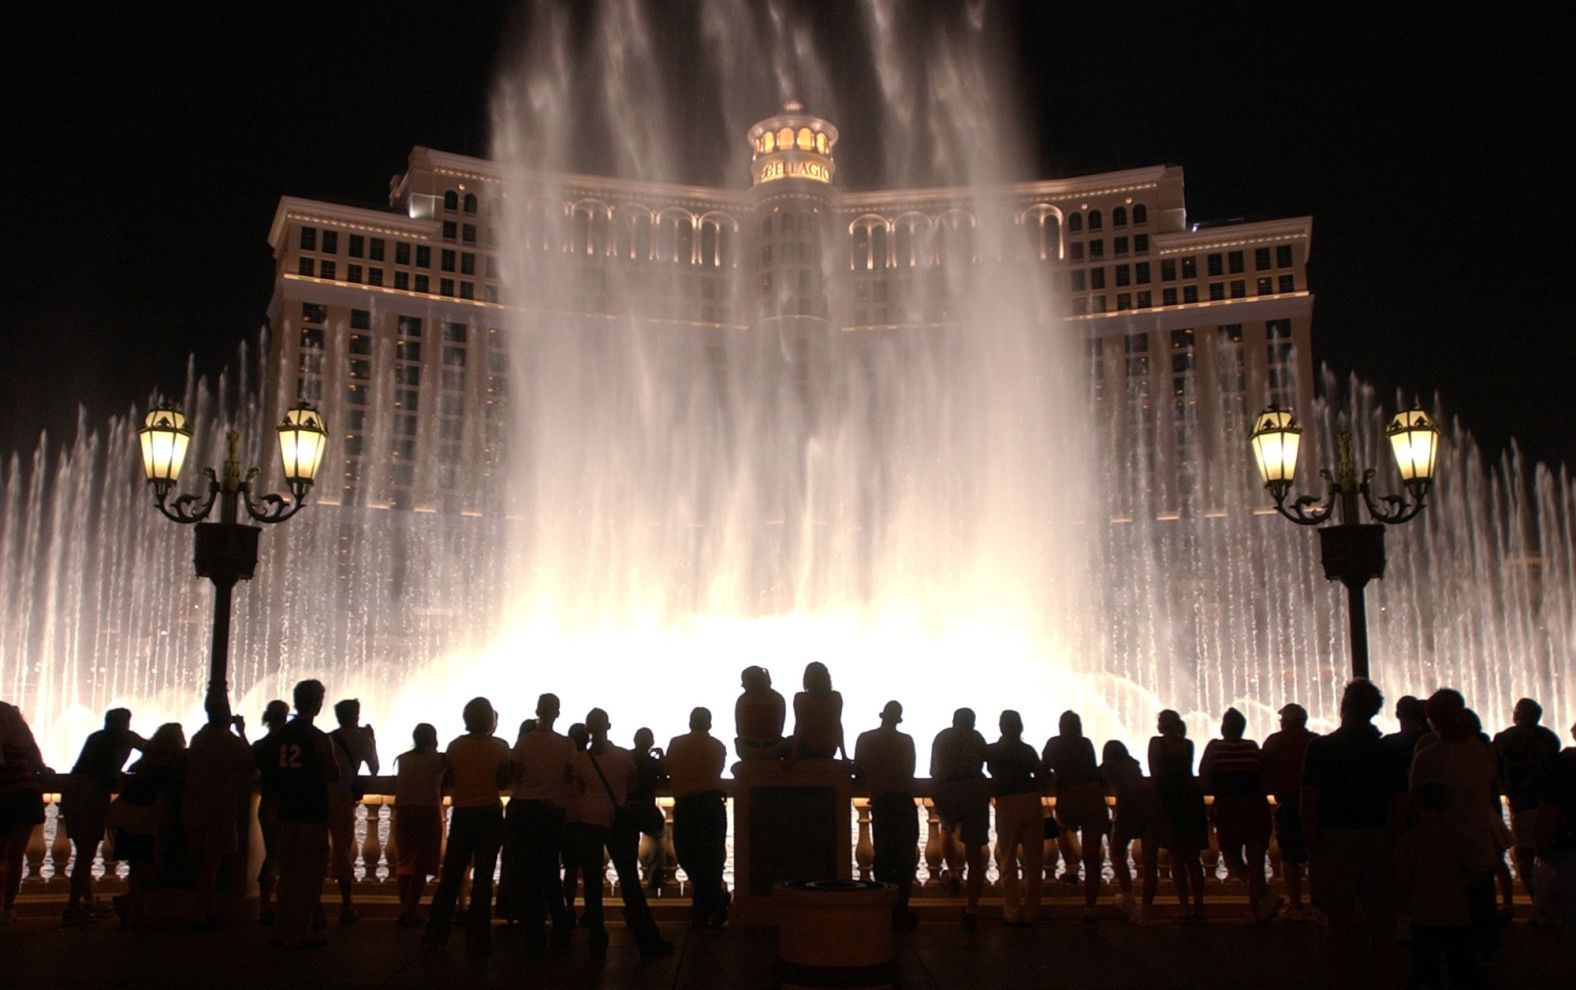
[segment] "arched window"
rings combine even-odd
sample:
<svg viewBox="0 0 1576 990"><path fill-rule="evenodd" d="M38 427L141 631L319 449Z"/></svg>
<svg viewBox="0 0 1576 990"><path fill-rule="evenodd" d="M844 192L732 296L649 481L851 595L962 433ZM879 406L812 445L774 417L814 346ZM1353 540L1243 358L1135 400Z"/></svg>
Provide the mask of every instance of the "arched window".
<svg viewBox="0 0 1576 990"><path fill-rule="evenodd" d="M815 147L814 134L808 127L799 129L797 137L797 146L799 150L808 152L814 150Z"/></svg>
<svg viewBox="0 0 1576 990"><path fill-rule="evenodd" d="M780 149L787 150L793 148L794 136L794 132L792 128L784 127L777 132L777 143Z"/></svg>
<svg viewBox="0 0 1576 990"><path fill-rule="evenodd" d="M763 153L773 153L776 147L775 136L774 132L768 131L764 133L762 140Z"/></svg>
<svg viewBox="0 0 1576 990"><path fill-rule="evenodd" d="M827 153L827 141L825 133L816 133L816 148L817 152L823 155Z"/></svg>
<svg viewBox="0 0 1576 990"><path fill-rule="evenodd" d="M1132 216L1132 221L1134 225L1139 225L1147 223L1147 208L1145 204L1140 203L1133 205Z"/></svg>
<svg viewBox="0 0 1576 990"><path fill-rule="evenodd" d="M870 231L871 241L871 250L875 269L888 268L889 260L888 230L884 224L873 227Z"/></svg>
<svg viewBox="0 0 1576 990"><path fill-rule="evenodd" d="M1128 220L1128 214L1125 206L1117 206L1112 211L1112 227L1126 227Z"/></svg>
<svg viewBox="0 0 1576 990"><path fill-rule="evenodd" d="M782 214L779 224L780 233L786 234L793 233L796 228L796 215L790 213Z"/></svg>
<svg viewBox="0 0 1576 990"><path fill-rule="evenodd" d="M762 219L761 228L761 236L763 239L772 237L773 224L772 217L768 215Z"/></svg>
<svg viewBox="0 0 1576 990"><path fill-rule="evenodd" d="M444 207L445 211L456 211L459 207L459 196L456 190L450 189L445 192L443 197Z"/></svg>
<svg viewBox="0 0 1576 990"><path fill-rule="evenodd" d="M1102 229L1102 214L1100 210L1092 210L1088 212L1087 222L1088 230L1093 231Z"/></svg>
<svg viewBox="0 0 1576 990"><path fill-rule="evenodd" d="M860 225L853 228L851 243L851 268L855 270L868 270L874 267L873 257L871 251L871 227Z"/></svg>
<svg viewBox="0 0 1576 990"><path fill-rule="evenodd" d="M1078 233L1083 231L1083 217L1081 213L1075 212L1067 216L1066 223L1066 228L1069 233Z"/></svg>
<svg viewBox="0 0 1576 990"><path fill-rule="evenodd" d="M468 214L476 214L478 211L478 197L473 193L467 193L463 200L463 211Z"/></svg>

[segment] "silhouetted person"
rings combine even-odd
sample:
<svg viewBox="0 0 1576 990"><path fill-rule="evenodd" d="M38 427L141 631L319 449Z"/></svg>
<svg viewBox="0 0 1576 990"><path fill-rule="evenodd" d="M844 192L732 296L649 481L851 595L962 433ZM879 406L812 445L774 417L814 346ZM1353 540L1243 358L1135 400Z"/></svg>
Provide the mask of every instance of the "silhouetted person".
<svg viewBox="0 0 1576 990"><path fill-rule="evenodd" d="M629 752L608 741L609 720L605 711L592 708L584 722L591 741L587 750L577 755L576 778L586 800L581 812L586 829L580 833L584 843L579 851L581 868L586 878L586 909L581 923L591 931L591 952L596 958L605 955L608 941L604 925L601 882L602 856L604 848L614 865L623 902L625 924L634 932L641 954L646 957L670 955L674 947L662 936L650 914L638 872L637 855L639 832L635 824L620 813L635 778L635 766Z"/></svg>
<svg viewBox="0 0 1576 990"><path fill-rule="evenodd" d="M277 841L279 798L272 775L257 773L259 800L257 815L264 853L257 876L259 895L259 907L258 920L260 924L272 925L275 920L273 901L278 879ZM254 772L263 765L258 761L261 748L268 744L268 739L288 723L290 708L286 702L277 699L268 702L261 717L266 736L251 745Z"/></svg>
<svg viewBox="0 0 1576 990"><path fill-rule="evenodd" d="M726 746L710 735L712 716L710 710L699 706L690 713L688 733L672 738L666 752L666 764L674 799L673 822L674 843L679 865L684 869L691 889L690 921L693 929L721 928L727 920L727 899L723 885L727 823L725 797L720 778L726 762Z"/></svg>
<svg viewBox="0 0 1576 990"><path fill-rule="evenodd" d="M115 906L123 926L142 927L150 921L147 902L148 892L178 853L181 792L185 781L186 740L182 726L174 722L162 724L148 741L141 758L131 768L124 781L112 818L116 824L113 842L115 858L128 863L127 891L115 898Z"/></svg>
<svg viewBox="0 0 1576 990"><path fill-rule="evenodd" d="M1371 723L1382 707L1382 694L1372 682L1358 678L1345 686L1340 707L1341 726L1328 735L1310 740L1305 759L1301 797L1302 820L1309 845L1311 901L1327 914L1329 955L1333 970L1333 985L1349 985L1355 972L1354 955L1373 950L1370 966L1381 967L1385 959L1384 944L1394 932L1394 841L1407 788L1405 768Z"/></svg>
<svg viewBox="0 0 1576 990"><path fill-rule="evenodd" d="M1044 870L1044 811L1041 795L1044 783L1041 759L1034 749L1022 740L1023 724L1018 711L1004 710L999 719L1000 739L987 747L987 764L995 797L996 861L1003 888L1003 921L1010 926L1031 927L1038 918ZM1023 891L1019 889L1019 862L1024 873Z"/></svg>
<svg viewBox="0 0 1576 990"><path fill-rule="evenodd" d="M307 679L294 686L295 718L259 742L253 753L266 788L278 794L277 848L279 883L274 942L294 948L327 944L312 932L321 915L321 891L327 867L329 840L328 784L337 779L338 771L329 737L313 724L321 711L326 691L321 682Z"/></svg>
<svg viewBox="0 0 1576 990"><path fill-rule="evenodd" d="M562 889L568 926L572 929L575 924L574 902L580 878L580 850L593 840L587 837L587 830L594 828L582 819L588 800L572 768L570 782L565 789L564 829L561 847L562 873ZM579 754L585 751L589 744L589 737L584 723L572 723L565 734L570 743L573 755L572 767L578 766ZM587 882L603 883L605 868L599 864L597 869Z"/></svg>
<svg viewBox="0 0 1576 990"><path fill-rule="evenodd" d="M1559 757L1560 741L1556 734L1539 723L1543 714L1541 706L1533 699L1523 698L1516 703L1513 713L1513 725L1496 735L1493 741L1499 760L1510 807L1514 857L1518 874L1535 903L1536 823L1546 781Z"/></svg>
<svg viewBox="0 0 1576 990"><path fill-rule="evenodd" d="M505 838L501 848L497 886L495 890L496 914L513 926L523 921L521 910L523 899L519 886L524 873L520 860L520 829L516 827L518 823L511 823L507 805L505 811ZM520 770L519 762L514 754L520 743L537 725L537 718L526 718L520 723L515 741L511 749L511 761L517 778ZM545 939L528 938L529 946L533 952L545 947ZM515 803L512 796L509 805Z"/></svg>
<svg viewBox="0 0 1576 990"><path fill-rule="evenodd" d="M1411 987L1475 987L1481 984L1471 936L1471 881L1491 865L1483 861L1481 847L1467 836L1447 813L1452 800L1448 787L1438 780L1423 781L1412 791L1410 805L1416 824L1400 839L1396 858L1398 883L1408 905L1412 970Z"/></svg>
<svg viewBox="0 0 1576 990"><path fill-rule="evenodd" d="M744 669L741 675L742 693L736 703L735 714L736 731L735 750L741 761L748 762L779 759L784 755L786 748L783 735L787 707L782 696L771 687L770 675L765 668L753 666Z"/></svg>
<svg viewBox="0 0 1576 990"><path fill-rule="evenodd" d="M1434 732L1419 743L1411 767L1411 783L1413 788L1427 781L1440 781L1450 790L1449 816L1474 844L1479 862L1485 864L1484 872L1473 880L1471 895L1473 916L1472 929L1479 953L1490 957L1497 947L1498 928L1495 917L1494 864L1503 861L1496 843L1496 825L1504 826L1499 810L1498 762L1490 745L1486 745L1475 730L1460 693L1446 687L1429 696L1426 713Z"/></svg>
<svg viewBox="0 0 1576 990"><path fill-rule="evenodd" d="M341 897L340 923L352 923L360 919L352 903L356 851L355 832L356 805L362 797L359 781L360 767L365 764L370 774L378 774L379 763L372 726L360 726L360 702L355 699L344 699L335 704L333 709L339 726L329 733L339 773L338 779L330 785L330 827L331 849L330 872L339 886Z"/></svg>
<svg viewBox="0 0 1576 990"><path fill-rule="evenodd" d="M1151 738L1148 748L1148 764L1160 796L1167 820L1166 847L1172 856L1172 877L1177 889L1184 924L1203 924L1204 878L1200 855L1208 843L1208 823L1203 791L1194 773L1193 743L1186 737L1186 726L1178 713L1170 709L1161 711L1157 720L1158 735Z"/></svg>
<svg viewBox="0 0 1576 990"><path fill-rule="evenodd" d="M1207 743L1200 760L1199 775L1207 792L1214 795L1212 810L1220 849L1229 870L1243 875L1247 884L1250 914L1260 923L1269 921L1279 909L1282 899L1268 891L1265 873L1265 857L1271 835L1272 823L1263 769L1262 754L1256 742L1245 738L1246 718L1234 707L1228 709L1222 718L1221 737Z"/></svg>
<svg viewBox="0 0 1576 990"><path fill-rule="evenodd" d="M397 757L393 827L396 858L395 873L401 911L395 923L402 927L412 927L425 923L417 910L428 879L439 873L443 833L443 789L448 770L446 756L441 752L435 726L420 722L412 732L413 748Z"/></svg>
<svg viewBox="0 0 1576 990"><path fill-rule="evenodd" d="M1054 782L1056 798L1055 813L1059 825L1065 833L1077 832L1081 841L1085 897L1084 922L1092 925L1096 919L1094 908L1098 895L1101 876L1102 839L1109 829L1109 815L1092 742L1083 735L1080 716L1075 712L1066 710L1059 719L1059 734L1046 741L1042 758ZM1064 858L1068 858L1067 869L1076 873L1076 867L1067 856L1064 848Z"/></svg>
<svg viewBox="0 0 1576 990"><path fill-rule="evenodd" d="M10 924L15 919L14 906L20 887L23 857L34 828L46 821L40 777L46 768L31 730L17 706L0 701L0 924Z"/></svg>
<svg viewBox="0 0 1576 990"><path fill-rule="evenodd" d="M880 726L857 736L854 757L854 773L863 782L870 801L874 860L872 869L875 880L897 885L899 896L893 910L894 927L911 930L917 925L918 918L909 905L917 862L919 826L914 797L916 754L912 737L896 729L902 721L902 705L896 701L888 701L880 715Z"/></svg>
<svg viewBox="0 0 1576 990"><path fill-rule="evenodd" d="M1576 930L1576 745L1562 751L1545 781L1544 800L1539 813L1537 833L1539 856L1547 865L1546 877L1552 876L1552 882L1538 886L1539 911L1534 914L1534 922L1540 924L1562 923L1567 929ZM1576 724L1571 727L1572 737L1576 739Z"/></svg>
<svg viewBox="0 0 1576 990"><path fill-rule="evenodd" d="M474 864L465 931L467 956L482 958L491 953L492 896L495 870L504 832L500 791L508 785L512 777L509 747L494 735L498 718L488 699L479 696L466 703L462 713L466 733L450 742L446 751L452 807L449 835L437 888L433 897L423 940L430 948L444 947L450 937L457 899L468 866Z"/></svg>
<svg viewBox="0 0 1576 990"><path fill-rule="evenodd" d="M197 867L196 887L199 915L207 925L231 920L214 902L221 885L238 905L244 884L250 829L250 804L255 774L252 750L244 735L244 719L239 715L230 716L227 705L209 710L207 723L194 734L187 752L185 789L181 807L181 822L186 846Z"/></svg>
<svg viewBox="0 0 1576 990"><path fill-rule="evenodd" d="M1399 726L1398 731L1382 737L1385 744L1403 766L1409 767L1418 742L1430 732L1426 717L1424 701L1414 696L1408 695L1399 698L1394 707L1394 714Z"/></svg>
<svg viewBox="0 0 1576 990"><path fill-rule="evenodd" d="M952 726L940 732L933 742L929 772L934 782L934 806L944 831L963 847L966 860L966 905L962 917L962 928L972 931L977 927L978 903L983 889L986 853L989 841L989 804L992 786L983 771L987 749L986 741L975 729L975 714L970 708L960 708L955 711Z"/></svg>
<svg viewBox="0 0 1576 990"><path fill-rule="evenodd" d="M89 735L71 772L70 782L62 798L61 810L68 837L76 848L67 906L63 916L67 923L90 920L100 916L91 891L91 869L107 830L108 810L112 794L117 790L120 773L133 748L141 751L146 742L130 729L131 711L116 707L105 714L104 728Z"/></svg>
<svg viewBox="0 0 1576 990"><path fill-rule="evenodd" d="M790 759L828 759L838 756L846 757L842 724L843 699L840 693L834 690L828 669L821 662L812 662L806 666L803 677L803 690L795 695L793 704L795 723L790 750Z"/></svg>
<svg viewBox="0 0 1576 990"><path fill-rule="evenodd" d="M636 729L630 754L637 771L625 804L627 813L640 832L654 839L663 839L666 828L666 821L656 801L657 791L668 777L663 751L655 745L654 734L649 727ZM660 854L649 878L654 889L661 886L662 869Z"/></svg>
<svg viewBox="0 0 1576 990"><path fill-rule="evenodd" d="M508 808L508 824L514 845L514 871L510 877L516 903L513 909L526 928L527 950L539 953L549 938L543 927L550 920L553 945L568 946L572 933L559 872L559 860L564 847L565 813L577 749L568 737L553 730L561 709L557 695L545 692L538 699L531 729L522 733L511 754L514 767L513 793Z"/></svg>
<svg viewBox="0 0 1576 990"><path fill-rule="evenodd" d="M1300 795L1303 767L1307 747L1314 736L1306 727L1308 715L1301 705L1290 703L1280 709L1280 730L1266 738L1263 748L1264 771L1266 787L1275 798L1274 828L1281 855L1281 868L1290 904L1282 916L1287 922L1304 921L1303 878L1308 856L1307 843L1301 820Z"/></svg>
<svg viewBox="0 0 1576 990"><path fill-rule="evenodd" d="M1120 741L1110 740L1103 747L1100 773L1106 792L1117 799L1110 840L1110 857L1114 873L1120 887L1119 907L1129 912L1129 920L1141 927L1148 926L1158 884L1158 855L1166 835L1166 820L1154 782L1144 775L1140 764ZM1135 902L1133 884L1128 864L1128 847L1133 840L1140 841L1141 900Z"/></svg>

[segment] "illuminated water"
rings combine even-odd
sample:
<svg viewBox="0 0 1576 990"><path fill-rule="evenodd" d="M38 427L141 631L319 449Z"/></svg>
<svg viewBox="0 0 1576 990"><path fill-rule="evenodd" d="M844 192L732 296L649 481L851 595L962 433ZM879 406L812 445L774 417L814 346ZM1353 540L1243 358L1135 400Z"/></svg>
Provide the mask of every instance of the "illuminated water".
<svg viewBox="0 0 1576 990"><path fill-rule="evenodd" d="M1343 590L1322 580L1314 535L1266 514L1238 428L1184 519L1162 518L1108 428L1120 418L1090 401L1081 345L1038 326L1031 303L1041 271L1004 263L944 281L949 327L879 347L826 328L811 335L827 351L806 399L796 354L774 330L734 331L722 342L635 315L593 327L555 315L588 287L576 277L543 279L526 242L535 235L523 195L510 202L511 297L536 300L509 325L514 349L507 511L476 518L317 506L264 534L258 577L238 591L231 683L249 718L301 676L323 677L333 697L357 695L392 753L419 719L455 732L463 700L484 692L502 709L506 736L542 690L557 690L568 713L608 707L619 739L646 723L662 738L682 730L691 705L709 704L728 736L739 668L761 662L790 695L807 660L825 660L846 700L850 738L893 696L908 706L906 728L927 739L961 703L976 707L988 734L1001 707L1022 709L1031 738L1048 736L1063 708L1080 709L1092 736L1142 740L1161 706L1184 710L1202 735L1229 703L1246 710L1253 735L1273 730L1272 710L1290 699L1329 719L1348 665ZM992 213L991 186L1027 175L985 13L971 6L946 31L918 38L878 3L839 38L853 56L822 53L813 30L777 9L721 0L697 5L682 73L644 3L604 0L573 21L555 7L539 11L495 98L495 157L526 170L596 165L620 178L746 184L746 128L793 96L844 127L843 147L871 141L926 154L892 154L862 184L897 187L926 177L977 190L973 213ZM190 531L167 523L146 504L129 419L118 418L4 464L0 529L0 695L21 705L58 766L113 703L131 706L144 733L166 717L197 724L206 666L209 589L190 574ZM1443 418L1448 439L1432 509L1389 535L1390 571L1369 594L1373 675L1391 696L1455 684L1493 725L1523 693L1540 697L1559 727L1576 715L1570 679L1576 648L1576 491L1567 472L1480 454L1460 425ZM244 432L243 451L274 456L257 404L255 349L239 355L234 378L189 384L184 401L197 433L187 470L220 461L224 423ZM1382 463L1383 402L1359 382L1324 382L1335 403L1305 412L1304 476L1332 457L1334 429L1356 429L1360 463ZM613 268L604 292L641 315L680 279ZM868 67L873 83L842 86L846 58ZM982 253L1011 253L983 233Z"/></svg>

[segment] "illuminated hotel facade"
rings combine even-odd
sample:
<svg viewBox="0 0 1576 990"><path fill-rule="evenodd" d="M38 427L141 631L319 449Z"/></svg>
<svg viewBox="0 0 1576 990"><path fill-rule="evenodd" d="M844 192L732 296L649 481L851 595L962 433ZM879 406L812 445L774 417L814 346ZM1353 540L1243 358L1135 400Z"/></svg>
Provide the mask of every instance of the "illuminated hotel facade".
<svg viewBox="0 0 1576 990"><path fill-rule="evenodd" d="M336 436L317 496L323 504L466 515L487 515L507 434L510 363L507 328L513 308L553 307L567 322L636 316L648 324L701 335L718 349L752 332L777 334L811 390L829 328L854 334L903 333L947 322L938 284L956 269L1011 262L1044 267L1047 276L1028 281L1045 329L1084 340L1091 397L1143 465L1147 505L1122 507L1170 518L1211 511L1199 467L1213 456L1208 443L1241 442L1252 414L1270 402L1307 408L1313 396L1309 339L1313 299L1307 283L1311 217L1204 225L1188 222L1181 167L1165 165L977 190L934 188L844 191L835 184L837 128L794 104L750 129L751 185L743 190L572 175L511 177L495 162L418 147L391 183L387 210L285 197L268 233L278 266L270 308L270 400L277 408L303 398L320 403ZM510 298L508 285L528 286L527 298ZM981 201L992 203L991 216L974 215Z"/></svg>

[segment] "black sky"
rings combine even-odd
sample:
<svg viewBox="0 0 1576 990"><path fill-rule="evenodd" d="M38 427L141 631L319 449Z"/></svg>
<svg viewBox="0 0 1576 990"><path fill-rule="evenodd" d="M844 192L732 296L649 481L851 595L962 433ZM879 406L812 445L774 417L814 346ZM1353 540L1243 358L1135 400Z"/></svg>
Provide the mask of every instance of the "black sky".
<svg viewBox="0 0 1576 990"><path fill-rule="evenodd" d="M1510 13L1449 13L1456 5L1225 4L1045 3L1022 5L1016 59L1046 178L1174 161L1185 167L1191 220L1312 214L1315 360L1427 399L1435 390L1493 452L1514 435L1531 456L1576 464L1570 412L1559 412L1576 359L1568 308L1571 149L1569 99L1572 17L1562 5L1522 5ZM0 330L0 451L32 450L39 429L70 435L79 401L97 418L181 384L189 352L202 370L218 370L262 322L273 278L266 233L280 195L377 204L414 144L484 155L492 72L511 32L513 4L384 4L182 6L20 7L8 13L3 110L8 201Z"/></svg>

